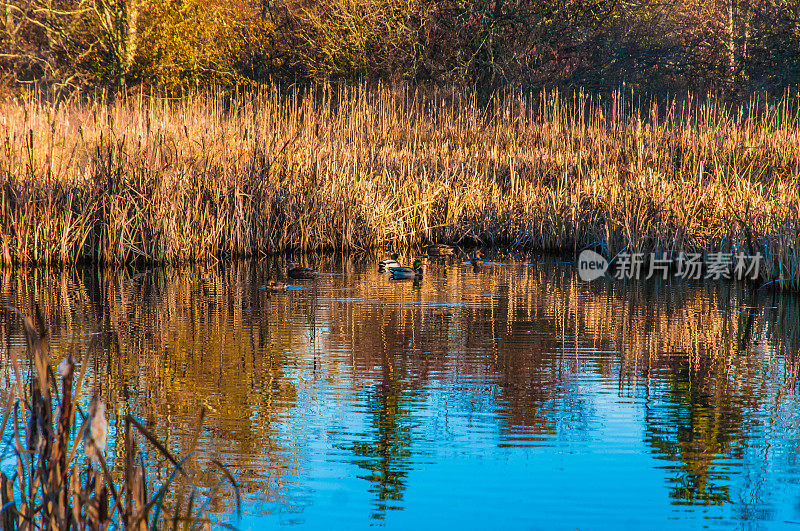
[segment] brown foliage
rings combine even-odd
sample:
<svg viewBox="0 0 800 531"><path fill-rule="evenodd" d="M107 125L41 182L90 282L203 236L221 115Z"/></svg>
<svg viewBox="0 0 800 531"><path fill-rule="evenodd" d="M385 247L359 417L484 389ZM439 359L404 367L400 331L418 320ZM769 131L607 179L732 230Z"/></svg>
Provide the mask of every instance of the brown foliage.
<svg viewBox="0 0 800 531"><path fill-rule="evenodd" d="M3 192L0 204L0 256L5 263L146 262L173 263L301 249L361 249L415 246L432 241L477 241L570 252L588 246L603 248L611 256L626 248L641 252L728 251L733 246L768 257L767 279L786 287L800 288L800 258L797 254L799 153L798 116L786 98L773 111L729 111L712 101L642 106L618 93L609 101L577 94L572 99L545 91L536 97L511 93L481 109L474 93L449 91L426 97L407 87L370 89L362 86L352 91L327 87L304 94L273 89L228 100L219 95L191 96L181 101L136 97L110 105L75 103L54 108L45 103L8 104L0 109L6 146L0 157Z"/></svg>
<svg viewBox="0 0 800 531"><path fill-rule="evenodd" d="M745 96L755 89L779 90L800 82L800 4L789 0L640 0L622 3L611 0L404 0L397 2L386 0L180 0L1 0L0 5L0 70L9 86L28 84L65 93L74 88L111 87L115 92L138 83L172 91L201 86L251 84L279 76L292 81L377 79L426 81L467 84L489 89L510 85L536 87L575 84L607 92L624 85L647 91L666 90L723 91L727 96Z"/></svg>

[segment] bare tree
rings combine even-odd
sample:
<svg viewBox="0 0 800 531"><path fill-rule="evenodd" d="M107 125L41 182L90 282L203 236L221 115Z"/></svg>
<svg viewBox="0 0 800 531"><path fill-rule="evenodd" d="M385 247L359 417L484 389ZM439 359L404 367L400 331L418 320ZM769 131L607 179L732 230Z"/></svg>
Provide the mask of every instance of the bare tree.
<svg viewBox="0 0 800 531"><path fill-rule="evenodd" d="M137 24L139 9L138 0L94 0L94 12L102 30L102 42L113 61L115 83L118 88L124 88L127 75L133 63L137 45Z"/></svg>
<svg viewBox="0 0 800 531"><path fill-rule="evenodd" d="M4 60L4 70L13 72L17 82L35 84L58 91L74 89L87 83L100 81L119 89L125 87L125 80L133 63L136 49L139 0L0 0L0 8L5 15L5 22L0 29L0 59ZM94 72L89 65L95 65Z"/></svg>

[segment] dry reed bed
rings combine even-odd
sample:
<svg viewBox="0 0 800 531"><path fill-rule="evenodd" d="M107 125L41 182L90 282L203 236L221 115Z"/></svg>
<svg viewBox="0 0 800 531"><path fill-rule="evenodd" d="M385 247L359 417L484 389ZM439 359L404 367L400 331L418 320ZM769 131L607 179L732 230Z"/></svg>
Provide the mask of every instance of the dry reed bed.
<svg viewBox="0 0 800 531"><path fill-rule="evenodd" d="M308 93L285 92L273 87L230 100L217 95L193 95L174 101L134 94L111 105L75 102L56 106L32 100L3 104L0 113L0 172L2 179L0 260L4 263L72 263L86 260L111 263L139 260L171 263L292 250L398 248L434 241L475 241L571 252L590 245L612 256L621 250L678 252L741 249L768 257L762 279L782 288L800 289L800 191L800 119L785 100L760 114L727 111L713 101L639 106L620 94L610 100L545 93L531 96L507 94L479 107L473 94L443 91L422 95L410 88L318 88Z"/></svg>

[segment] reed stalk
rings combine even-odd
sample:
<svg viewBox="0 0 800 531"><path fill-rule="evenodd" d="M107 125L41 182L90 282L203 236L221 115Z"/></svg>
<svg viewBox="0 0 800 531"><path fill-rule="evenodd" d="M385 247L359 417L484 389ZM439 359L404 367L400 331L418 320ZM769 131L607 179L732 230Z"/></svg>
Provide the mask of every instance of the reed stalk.
<svg viewBox="0 0 800 531"><path fill-rule="evenodd" d="M28 360L19 360L12 354L13 377L16 387L9 394L3 408L0 432L5 440L5 447L15 456L16 470L0 472L0 528L6 531L37 529L67 530L76 529L102 530L111 527L139 530L162 528L182 522L192 525L212 524L208 511L191 505L182 508L180 495L167 514L165 500L173 490L189 490L191 501L200 495L184 465L191 453L179 461L140 423L130 415L124 416L124 428L118 431L124 440L124 452L121 458L122 467L115 467L104 458L109 426L105 416L105 403L97 396L93 397L85 415L78 402L89 357L85 356L79 367L71 353L58 366L58 379L49 363L46 332L37 305L38 329L29 318L11 306L5 308L21 316L28 345ZM139 438L145 438L173 467L168 479L155 489L144 463L137 459ZM238 488L232 476L220 463L216 462L224 480L233 486L238 508L240 504ZM82 463L80 447L87 458Z"/></svg>

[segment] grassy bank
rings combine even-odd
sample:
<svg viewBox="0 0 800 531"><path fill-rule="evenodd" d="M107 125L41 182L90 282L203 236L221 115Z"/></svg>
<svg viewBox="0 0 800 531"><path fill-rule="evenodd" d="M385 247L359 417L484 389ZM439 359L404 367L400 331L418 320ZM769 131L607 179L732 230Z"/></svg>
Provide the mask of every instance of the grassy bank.
<svg viewBox="0 0 800 531"><path fill-rule="evenodd" d="M624 248L634 251L709 251L739 248L768 257L763 279L783 288L800 289L800 118L785 101L762 113L723 109L714 102L643 106L621 96L610 101L549 93L527 96L509 94L488 106L478 106L472 94L447 91L422 97L412 89L362 89L318 89L312 96L269 89L228 103L216 95L192 96L176 101L133 95L112 105L72 103L55 106L34 101L6 103L0 107L0 173L2 179L0 260L5 264L145 261L171 263L292 250L400 248L433 241L505 243L532 248L571 252L592 245L611 257Z"/></svg>

